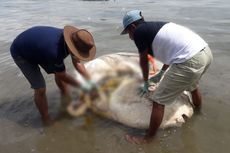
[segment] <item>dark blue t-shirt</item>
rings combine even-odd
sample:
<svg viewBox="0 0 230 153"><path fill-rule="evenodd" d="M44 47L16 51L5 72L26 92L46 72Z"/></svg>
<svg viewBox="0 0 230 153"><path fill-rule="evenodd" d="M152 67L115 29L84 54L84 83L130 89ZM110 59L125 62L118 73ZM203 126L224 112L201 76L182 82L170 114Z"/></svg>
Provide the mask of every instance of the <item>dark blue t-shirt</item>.
<svg viewBox="0 0 230 153"><path fill-rule="evenodd" d="M66 48L65 47L64 41L63 30L58 28L45 26L37 26L29 29L25 31L18 35L14 41L11 46L11 53L13 57L21 56L23 58L29 62L33 64L38 64L42 67L44 68L47 73L60 72L65 71L64 58L69 54Z"/></svg>
<svg viewBox="0 0 230 153"><path fill-rule="evenodd" d="M147 49L148 49L150 55L154 56L154 52L152 50L152 43L159 30L168 22L159 22L161 21L155 22L145 22L145 21L139 25L134 32L134 41L137 47L139 52L143 51Z"/></svg>

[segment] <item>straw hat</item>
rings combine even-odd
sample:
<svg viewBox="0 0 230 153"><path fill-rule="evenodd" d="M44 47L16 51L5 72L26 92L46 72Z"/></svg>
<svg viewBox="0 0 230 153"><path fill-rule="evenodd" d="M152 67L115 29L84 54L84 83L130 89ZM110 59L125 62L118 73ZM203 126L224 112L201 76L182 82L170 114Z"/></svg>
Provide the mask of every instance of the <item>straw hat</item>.
<svg viewBox="0 0 230 153"><path fill-rule="evenodd" d="M64 38L67 45L71 54L75 56L77 58L84 61L88 61L94 58L96 53L96 48L93 37L92 36L87 30L83 29L79 29L75 27L67 25L67 26L64 27Z"/></svg>

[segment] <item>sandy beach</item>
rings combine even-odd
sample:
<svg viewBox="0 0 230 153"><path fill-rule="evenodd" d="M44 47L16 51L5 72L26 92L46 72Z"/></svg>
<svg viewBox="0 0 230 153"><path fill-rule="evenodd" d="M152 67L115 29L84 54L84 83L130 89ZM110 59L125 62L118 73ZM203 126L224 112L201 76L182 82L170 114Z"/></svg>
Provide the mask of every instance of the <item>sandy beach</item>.
<svg viewBox="0 0 230 153"><path fill-rule="evenodd" d="M196 153L228 153L230 149L230 103L230 87L229 83L230 77L230 11L230 0L179 0L175 1L165 0L158 0L154 1L148 0L128 0L124 1L120 0L99 1L63 0L42 1L20 0L14 1L2 0L0 6L0 77L0 153L86 153ZM39 25L55 26L61 28L65 25L69 24L88 29L94 36L97 47L97 57L108 53L119 52L137 52L135 45L129 40L127 35L123 36L119 35L122 29L122 18L125 12L133 9L138 9L142 10L146 20L169 21L178 23L187 26L203 37L208 43L213 52L214 60L210 68L201 80L200 85L203 96L203 106L200 114L196 114L186 123L182 127L163 130L158 131L155 141L147 145L133 145L125 141L123 135L128 132L141 132L121 125L112 121L101 118L89 112L85 116L78 118L71 118L60 113L60 107L61 101L60 94L52 75L48 75L44 73L47 85L47 92L49 104L49 109L51 116L57 120L56 124L51 127L43 127L39 114L33 101L33 92L28 83L14 63L10 55L9 48L12 42L17 35L24 30L32 26ZM73 70L70 58L65 59L67 69L71 74Z"/></svg>

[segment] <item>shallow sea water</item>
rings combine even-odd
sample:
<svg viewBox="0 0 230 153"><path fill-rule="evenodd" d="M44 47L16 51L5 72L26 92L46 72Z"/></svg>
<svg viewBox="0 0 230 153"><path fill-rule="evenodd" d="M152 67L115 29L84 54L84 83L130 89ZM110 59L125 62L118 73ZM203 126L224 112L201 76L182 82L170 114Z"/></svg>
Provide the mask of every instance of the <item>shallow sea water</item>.
<svg viewBox="0 0 230 153"><path fill-rule="evenodd" d="M230 97L229 93L230 89L229 83L230 75L230 69L229 65L230 57L230 1L228 0L155 0L156 1L148 0L111 0L107 1L103 0L49 0L45 1L41 0L1 0L0 5L0 76L0 153L51 153L49 152L61 153L156 153L228 153L230 149ZM207 73L202 79L200 83L200 87L203 95L203 106L201 114L196 114L180 128L175 128L164 130L159 130L153 142L146 145L133 145L125 141L123 135L128 132L135 132L139 133L143 132L126 127L114 122L99 117L89 112L85 116L78 118L70 118L60 113L59 109L61 100L58 90L54 82L53 76L44 74L46 79L50 113L52 117L59 119L54 126L44 128L41 123L39 114L33 102L33 91L29 89L29 85L19 70L15 65L9 53L9 47L16 35L24 30L32 26L39 25L46 25L60 27L69 24L88 29L94 36L97 47L97 56L109 53L125 51L133 52L137 52L134 44L129 40L127 35L123 37L119 35L122 28L121 20L125 12L132 9L141 9L146 20L153 20L172 21L187 26L201 35L209 44L214 56L214 61ZM69 58L65 59L67 69L70 73L74 70Z"/></svg>

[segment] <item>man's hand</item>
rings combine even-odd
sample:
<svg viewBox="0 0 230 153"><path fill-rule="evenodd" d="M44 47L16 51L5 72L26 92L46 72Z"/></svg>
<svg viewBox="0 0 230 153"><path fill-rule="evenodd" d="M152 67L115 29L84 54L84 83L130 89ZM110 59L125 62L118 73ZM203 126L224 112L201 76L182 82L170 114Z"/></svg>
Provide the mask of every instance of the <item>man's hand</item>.
<svg viewBox="0 0 230 153"><path fill-rule="evenodd" d="M88 81L86 82L82 84L81 83L80 89L83 90L83 91L88 93L92 91L92 90L97 88L97 86L95 82L91 81Z"/></svg>
<svg viewBox="0 0 230 153"><path fill-rule="evenodd" d="M146 81L145 80L144 85L141 90L140 93L141 98L144 94L148 93L148 89L149 85L148 81Z"/></svg>
<svg viewBox="0 0 230 153"><path fill-rule="evenodd" d="M148 80L151 82L158 83L161 79L165 71L161 70L159 71L161 72L159 72Z"/></svg>
<svg viewBox="0 0 230 153"><path fill-rule="evenodd" d="M92 91L93 87L90 83L86 82L87 83L81 84L80 89L85 92L88 93L91 91Z"/></svg>

